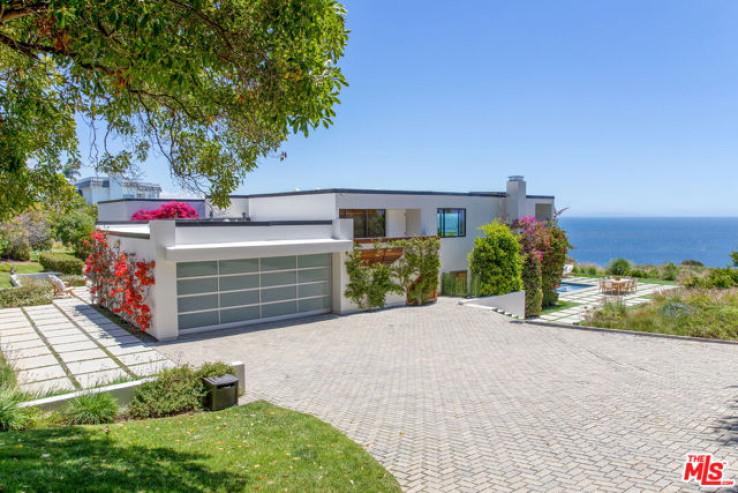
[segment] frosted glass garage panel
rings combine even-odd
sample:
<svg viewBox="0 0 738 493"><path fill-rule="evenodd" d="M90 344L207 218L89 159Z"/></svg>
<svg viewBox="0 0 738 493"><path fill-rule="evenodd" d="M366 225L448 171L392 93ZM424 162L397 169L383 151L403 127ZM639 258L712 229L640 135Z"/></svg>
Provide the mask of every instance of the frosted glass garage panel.
<svg viewBox="0 0 738 493"><path fill-rule="evenodd" d="M181 295L208 293L214 293L218 291L218 279L215 277L210 277L208 278L201 278L182 280L177 281L177 294Z"/></svg>
<svg viewBox="0 0 738 493"><path fill-rule="evenodd" d="M247 273L254 272L252 273L258 272L259 266L259 259L241 259L239 260L228 260L219 262L219 271L221 275L230 274Z"/></svg>
<svg viewBox="0 0 738 493"><path fill-rule="evenodd" d="M193 277L217 275L218 271L217 261L208 261L206 262L185 262L177 263L177 278L188 277Z"/></svg>
<svg viewBox="0 0 738 493"><path fill-rule="evenodd" d="M220 287L220 291L229 291L250 289L259 288L259 279L258 274L252 274L250 275L240 275L224 277L221 277L219 282Z"/></svg>
<svg viewBox="0 0 738 493"><path fill-rule="evenodd" d="M265 305L262 305L262 318L266 318L289 315L297 312L297 301L291 301L289 302L277 303Z"/></svg>
<svg viewBox="0 0 738 493"><path fill-rule="evenodd" d="M286 286L288 287L283 287L264 289L262 290L261 297L262 302L282 301L289 300L294 300L297 296L297 286Z"/></svg>
<svg viewBox="0 0 738 493"><path fill-rule="evenodd" d="M259 319L260 315L260 310L258 306L254 306L252 307L247 307L228 309L224 309L220 311L220 322L224 324L227 323L251 321Z"/></svg>
<svg viewBox="0 0 738 493"><path fill-rule="evenodd" d="M299 300L299 312L304 312L322 310L327 309L331 307L330 298L326 297L327 298L315 298L304 300Z"/></svg>
<svg viewBox="0 0 738 493"><path fill-rule="evenodd" d="M252 291L243 291L227 293L220 293L220 307L231 307L247 305L255 305L259 303L260 294L258 290Z"/></svg>
<svg viewBox="0 0 738 493"><path fill-rule="evenodd" d="M181 297L178 300L178 310L180 313L204 310L218 308L218 294L212 294L212 295Z"/></svg>
<svg viewBox="0 0 738 493"><path fill-rule="evenodd" d="M261 258L261 271L281 270L294 269L297 267L297 257L293 256L289 256L285 257L277 257Z"/></svg>
<svg viewBox="0 0 738 493"><path fill-rule="evenodd" d="M322 268L318 269L305 270L299 271L298 278L298 282L301 283L327 281L330 279L330 269L326 268Z"/></svg>
<svg viewBox="0 0 738 493"><path fill-rule="evenodd" d="M329 267L331 264L331 254L318 254L314 255L304 255L298 257L298 267L302 269L303 268L316 267Z"/></svg>
<svg viewBox="0 0 738 493"><path fill-rule="evenodd" d="M325 296L330 294L330 283L317 283L315 284L306 284L298 286L298 297L301 298L314 297L321 296Z"/></svg>
<svg viewBox="0 0 738 493"><path fill-rule="evenodd" d="M209 312L205 312L189 314L183 314L178 316L179 326L179 330L215 325L219 323L218 311L211 311Z"/></svg>
<svg viewBox="0 0 738 493"><path fill-rule="evenodd" d="M261 286L262 288L274 286L287 285L292 285L296 284L297 280L296 271L288 271L286 272L263 273L261 276Z"/></svg>

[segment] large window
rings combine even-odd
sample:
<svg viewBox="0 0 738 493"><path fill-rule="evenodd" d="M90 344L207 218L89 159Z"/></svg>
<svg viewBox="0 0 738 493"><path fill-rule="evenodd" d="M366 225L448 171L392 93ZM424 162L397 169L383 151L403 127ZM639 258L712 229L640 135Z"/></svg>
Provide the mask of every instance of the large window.
<svg viewBox="0 0 738 493"><path fill-rule="evenodd" d="M382 209L340 209L339 214L340 218L352 218L354 222L354 239L367 238L380 238L386 236L386 210Z"/></svg>
<svg viewBox="0 0 738 493"><path fill-rule="evenodd" d="M437 211L437 228L439 237L462 237L466 235L466 209L439 209Z"/></svg>

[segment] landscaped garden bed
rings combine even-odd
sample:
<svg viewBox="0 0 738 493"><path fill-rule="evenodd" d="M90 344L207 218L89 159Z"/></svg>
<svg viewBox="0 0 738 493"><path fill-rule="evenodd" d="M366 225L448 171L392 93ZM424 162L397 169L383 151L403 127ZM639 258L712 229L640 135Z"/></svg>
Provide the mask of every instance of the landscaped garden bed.
<svg viewBox="0 0 738 493"><path fill-rule="evenodd" d="M713 289L675 289L663 294L654 294L650 303L633 307L629 307L617 302L606 303L586 317L584 324L590 326L674 335L738 341L738 289L719 290Z"/></svg>

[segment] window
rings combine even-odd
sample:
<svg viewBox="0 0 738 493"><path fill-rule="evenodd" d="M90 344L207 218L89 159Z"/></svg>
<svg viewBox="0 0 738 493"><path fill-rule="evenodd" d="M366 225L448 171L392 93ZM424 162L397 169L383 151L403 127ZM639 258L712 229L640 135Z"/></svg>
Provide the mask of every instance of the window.
<svg viewBox="0 0 738 493"><path fill-rule="evenodd" d="M341 209L339 212L339 218L350 218L354 220L354 239L365 238L380 238L386 236L386 222L385 220L386 210L382 209Z"/></svg>
<svg viewBox="0 0 738 493"><path fill-rule="evenodd" d="M438 236L443 238L454 237L462 237L466 235L466 209L439 209L437 211L437 222Z"/></svg>

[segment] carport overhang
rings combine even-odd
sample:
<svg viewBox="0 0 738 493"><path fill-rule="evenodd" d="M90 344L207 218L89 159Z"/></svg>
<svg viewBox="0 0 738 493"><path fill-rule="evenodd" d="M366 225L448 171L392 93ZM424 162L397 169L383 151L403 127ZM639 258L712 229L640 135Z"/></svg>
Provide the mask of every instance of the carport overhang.
<svg viewBox="0 0 738 493"><path fill-rule="evenodd" d="M298 240L274 240L216 243L208 243L185 245L177 245L165 247L165 257L167 261L176 262L184 262L214 260L225 260L251 258L319 254L327 253L348 252L353 249L353 241L336 239L302 239Z"/></svg>

